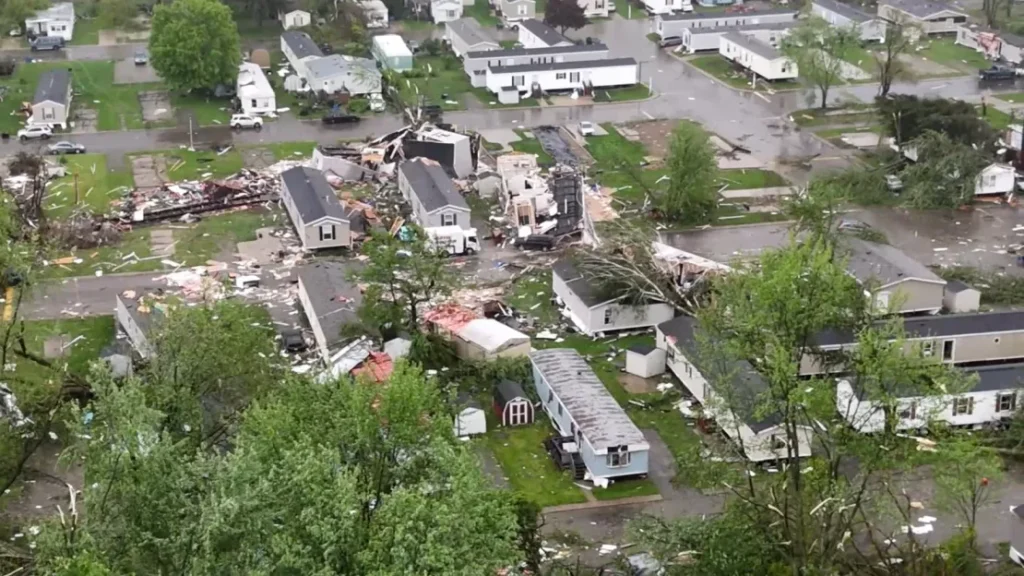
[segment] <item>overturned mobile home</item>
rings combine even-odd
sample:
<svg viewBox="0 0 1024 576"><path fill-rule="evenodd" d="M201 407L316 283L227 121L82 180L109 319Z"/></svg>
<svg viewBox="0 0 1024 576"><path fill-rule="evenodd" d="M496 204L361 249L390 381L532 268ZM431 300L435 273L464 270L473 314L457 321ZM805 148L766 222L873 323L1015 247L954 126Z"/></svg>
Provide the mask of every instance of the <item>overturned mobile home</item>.
<svg viewBox="0 0 1024 576"><path fill-rule="evenodd" d="M409 126L380 137L368 143L364 151L364 161L370 155L379 165L395 163L401 160L421 157L436 161L454 178L465 178L473 174L476 169L481 137L476 134L466 134L456 131L451 125L440 125L424 124L417 127Z"/></svg>

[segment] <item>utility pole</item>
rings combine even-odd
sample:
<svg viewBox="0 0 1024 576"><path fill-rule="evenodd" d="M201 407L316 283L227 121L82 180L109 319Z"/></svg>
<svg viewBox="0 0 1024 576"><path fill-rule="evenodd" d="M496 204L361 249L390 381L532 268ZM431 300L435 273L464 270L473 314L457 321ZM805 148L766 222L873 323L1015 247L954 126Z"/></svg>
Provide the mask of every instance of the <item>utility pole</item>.
<svg viewBox="0 0 1024 576"><path fill-rule="evenodd" d="M79 175L77 169L73 174L74 185L75 201L76 207L80 203L79 188Z"/></svg>
<svg viewBox="0 0 1024 576"><path fill-rule="evenodd" d="M193 116L189 115L189 151L194 152L193 129L193 124L192 117Z"/></svg>

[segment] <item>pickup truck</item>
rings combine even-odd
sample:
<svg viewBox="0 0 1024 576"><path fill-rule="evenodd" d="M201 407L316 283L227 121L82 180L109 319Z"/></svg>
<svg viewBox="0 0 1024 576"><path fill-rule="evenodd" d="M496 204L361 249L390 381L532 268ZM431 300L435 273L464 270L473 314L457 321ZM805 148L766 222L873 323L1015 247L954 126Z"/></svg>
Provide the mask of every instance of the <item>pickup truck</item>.
<svg viewBox="0 0 1024 576"><path fill-rule="evenodd" d="M988 69L982 70L979 71L979 80L984 81L1014 81L1017 77L1017 73L1016 69L1004 66L994 65Z"/></svg>
<svg viewBox="0 0 1024 576"><path fill-rule="evenodd" d="M322 123L326 125L341 124L355 123L360 121L360 117L356 115L337 112L331 112L322 117Z"/></svg>

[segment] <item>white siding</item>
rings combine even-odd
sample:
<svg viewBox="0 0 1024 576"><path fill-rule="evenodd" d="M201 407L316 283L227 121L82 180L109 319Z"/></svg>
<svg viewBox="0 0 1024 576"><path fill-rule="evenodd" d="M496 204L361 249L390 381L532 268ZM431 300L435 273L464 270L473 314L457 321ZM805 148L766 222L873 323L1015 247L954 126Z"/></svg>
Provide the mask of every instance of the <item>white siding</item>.
<svg viewBox="0 0 1024 576"><path fill-rule="evenodd" d="M313 332L317 347L322 358L327 362L330 357L328 346L328 342L314 310L309 299L309 296L300 276L298 282L298 293L299 299L308 322Z"/></svg>
<svg viewBox="0 0 1024 576"><path fill-rule="evenodd" d="M594 334L631 329L652 327L672 319L675 315L675 310L671 305L663 303L648 304L643 306L632 306L616 303L608 303L589 309L588 333Z"/></svg>
<svg viewBox="0 0 1024 576"><path fill-rule="evenodd" d="M1014 190L1015 182L1015 171L1011 166L995 165L990 165L981 171L976 180L975 195L1000 194L1005 194Z"/></svg>
<svg viewBox="0 0 1024 576"><path fill-rule="evenodd" d="M713 29L688 28L683 30L682 38L683 42L682 47L686 52L719 51L721 36L726 32ZM768 28L760 30L754 29L740 31L744 35L758 40L773 46L778 46L783 38L789 33L789 29Z"/></svg>
<svg viewBox="0 0 1024 576"><path fill-rule="evenodd" d="M32 111L31 124L36 125L55 126L63 128L66 126L67 118L67 109L63 104L47 101L32 105Z"/></svg>
<svg viewBox="0 0 1024 576"><path fill-rule="evenodd" d="M579 5L584 8L584 16L588 18L601 18L608 17L609 13L608 8L608 2L613 0L577 0ZM675 2L679 0L671 0Z"/></svg>
<svg viewBox="0 0 1024 576"><path fill-rule="evenodd" d="M287 12L284 16L282 24L285 30L304 27L311 25L311 16L309 12L298 10Z"/></svg>
<svg viewBox="0 0 1024 576"><path fill-rule="evenodd" d="M682 9L682 0L644 0L644 5L647 11L652 14L668 14Z"/></svg>
<svg viewBox="0 0 1024 576"><path fill-rule="evenodd" d="M490 92L497 94L503 86L518 86L521 93L528 93L534 83L538 83L543 91L569 91L575 89L582 89L588 81L596 88L635 85L638 81L638 65L630 64L597 68L585 68L513 73L495 73L492 68L487 70L485 84Z"/></svg>
<svg viewBox="0 0 1024 576"><path fill-rule="evenodd" d="M434 22L438 24L462 18L463 12L463 6L458 0L442 0L440 1L431 2L430 6L431 16Z"/></svg>
<svg viewBox="0 0 1024 576"><path fill-rule="evenodd" d="M764 57L757 53L731 41L727 38L723 37L720 42L719 51L721 55L768 80L775 80L796 79L798 75L797 64L784 57L769 59Z"/></svg>

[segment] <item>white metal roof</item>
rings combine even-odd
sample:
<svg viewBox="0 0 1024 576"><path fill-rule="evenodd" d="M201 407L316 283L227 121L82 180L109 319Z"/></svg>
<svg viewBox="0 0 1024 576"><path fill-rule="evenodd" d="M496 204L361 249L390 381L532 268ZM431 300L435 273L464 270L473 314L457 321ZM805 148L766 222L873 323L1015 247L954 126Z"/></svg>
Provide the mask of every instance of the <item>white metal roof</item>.
<svg viewBox="0 0 1024 576"><path fill-rule="evenodd" d="M488 352L494 352L509 344L514 343L528 342L530 340L528 336L493 319L473 319L459 333L460 337L467 341L478 345Z"/></svg>
<svg viewBox="0 0 1024 576"><path fill-rule="evenodd" d="M265 75L259 66L250 62L243 62L239 67L239 71L237 81L237 92L240 99L259 98L274 97L275 93Z"/></svg>
<svg viewBox="0 0 1024 576"><path fill-rule="evenodd" d="M412 53L401 36L393 34L373 36L373 42L384 55L390 57L396 57L405 56L412 57Z"/></svg>

